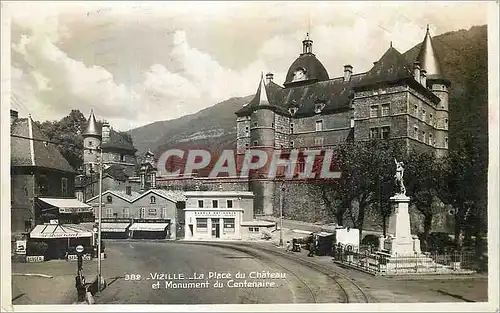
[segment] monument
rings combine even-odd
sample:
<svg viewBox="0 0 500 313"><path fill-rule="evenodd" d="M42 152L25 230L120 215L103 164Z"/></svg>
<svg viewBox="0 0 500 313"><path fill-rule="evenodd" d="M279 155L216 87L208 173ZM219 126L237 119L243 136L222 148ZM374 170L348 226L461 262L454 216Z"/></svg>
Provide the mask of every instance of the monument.
<svg viewBox="0 0 500 313"><path fill-rule="evenodd" d="M398 190L394 196L390 198L390 200L393 206L393 211L390 216L387 234L387 237L380 236L380 250L385 250L393 256L413 256L421 254L419 240L417 236L412 236L410 229L410 218L408 210L410 199L406 194L406 190L403 179L404 171L404 163L394 159L396 166L395 182Z"/></svg>

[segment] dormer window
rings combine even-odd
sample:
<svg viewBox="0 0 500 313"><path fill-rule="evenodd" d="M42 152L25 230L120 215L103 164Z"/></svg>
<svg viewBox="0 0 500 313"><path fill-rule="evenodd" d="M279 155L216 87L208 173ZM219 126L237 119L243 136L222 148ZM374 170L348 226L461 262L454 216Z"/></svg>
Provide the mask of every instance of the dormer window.
<svg viewBox="0 0 500 313"><path fill-rule="evenodd" d="M315 104L315 113L317 114L321 113L325 106L325 104L323 103L319 103Z"/></svg>
<svg viewBox="0 0 500 313"><path fill-rule="evenodd" d="M295 115L296 111L297 113L297 108L293 107L291 108L289 108L289 112L291 115Z"/></svg>

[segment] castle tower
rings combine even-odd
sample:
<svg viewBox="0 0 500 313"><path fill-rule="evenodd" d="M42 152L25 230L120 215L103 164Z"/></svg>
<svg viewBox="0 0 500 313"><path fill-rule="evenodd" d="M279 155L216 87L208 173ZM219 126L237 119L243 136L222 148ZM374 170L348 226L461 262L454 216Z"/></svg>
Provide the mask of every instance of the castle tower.
<svg viewBox="0 0 500 313"><path fill-rule="evenodd" d="M266 165L255 172L251 177L251 188L256 195L255 202L256 213L261 213L265 215L273 215L273 183L267 180L270 161L274 153L275 141L275 114L271 107L268 96L268 90L262 75L256 96L258 103L251 115L250 120L250 149L255 149L266 152L268 160Z"/></svg>
<svg viewBox="0 0 500 313"><path fill-rule="evenodd" d="M84 148L83 157L84 165L84 173L90 176L91 170L96 171L96 165L98 161L99 152L98 149L100 149L101 145L102 136L100 127L97 123L93 110L91 111L86 128L82 134L84 139Z"/></svg>
<svg viewBox="0 0 500 313"><path fill-rule="evenodd" d="M436 109L435 130L435 140L436 156L441 157L446 155L448 150L449 98L449 92L448 92L451 82L447 79L446 79L433 44L428 25L427 26L427 30L418 55L417 60L421 68L422 76L427 87L432 90L433 93L441 99L441 100Z"/></svg>

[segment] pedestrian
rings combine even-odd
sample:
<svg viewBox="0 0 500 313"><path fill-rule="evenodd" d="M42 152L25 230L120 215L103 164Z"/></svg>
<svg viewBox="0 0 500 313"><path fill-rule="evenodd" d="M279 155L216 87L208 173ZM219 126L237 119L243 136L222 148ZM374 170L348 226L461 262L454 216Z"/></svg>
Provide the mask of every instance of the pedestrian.
<svg viewBox="0 0 500 313"><path fill-rule="evenodd" d="M291 245L290 241L287 241L286 246L286 250L288 253L291 249Z"/></svg>
<svg viewBox="0 0 500 313"><path fill-rule="evenodd" d="M311 242L309 244L309 252L308 257L312 257L314 256L315 244L313 240L311 240Z"/></svg>

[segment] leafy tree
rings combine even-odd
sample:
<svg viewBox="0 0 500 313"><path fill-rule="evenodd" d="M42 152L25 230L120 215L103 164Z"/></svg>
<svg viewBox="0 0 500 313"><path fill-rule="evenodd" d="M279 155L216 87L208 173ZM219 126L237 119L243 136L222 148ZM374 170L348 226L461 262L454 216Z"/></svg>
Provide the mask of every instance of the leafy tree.
<svg viewBox="0 0 500 313"><path fill-rule="evenodd" d="M444 203L449 204L453 207L454 223L454 231L456 248L459 249L462 243L461 238L465 231L466 235L485 233L487 228L486 221L487 210L486 199L486 189L483 184L478 183L478 177L486 177L487 171L487 164L481 154L481 149L476 145L473 135L465 136L462 141L458 144L456 148L450 151L448 157L443 159L442 185L440 189L439 196Z"/></svg>
<svg viewBox="0 0 500 313"><path fill-rule="evenodd" d="M391 190L390 183L394 174L394 158L402 155L401 145L396 141L375 140L368 142L347 142L337 146L335 153L335 159L342 174L340 178L334 181L324 182L322 186L322 197L327 207L327 212L334 215L337 221L343 221L345 212L354 227L360 230L360 237L362 230L366 212L379 204L379 209L388 210L388 206L384 200Z"/></svg>
<svg viewBox="0 0 500 313"><path fill-rule="evenodd" d="M428 241L433 219L437 212L437 208L435 204L439 190L439 188L442 184L440 179L441 175L441 167L434 155L427 153L411 152L406 163L405 174L406 178L405 181L407 193L411 200L411 202L424 218L423 242L426 247Z"/></svg>
<svg viewBox="0 0 500 313"><path fill-rule="evenodd" d="M50 141L58 143L57 148L66 159L72 167L76 169L80 168L83 163L83 140L82 133L86 127L87 121L83 114L78 110L72 110L68 116L64 117L59 121L46 121L42 123L38 123L38 125Z"/></svg>

